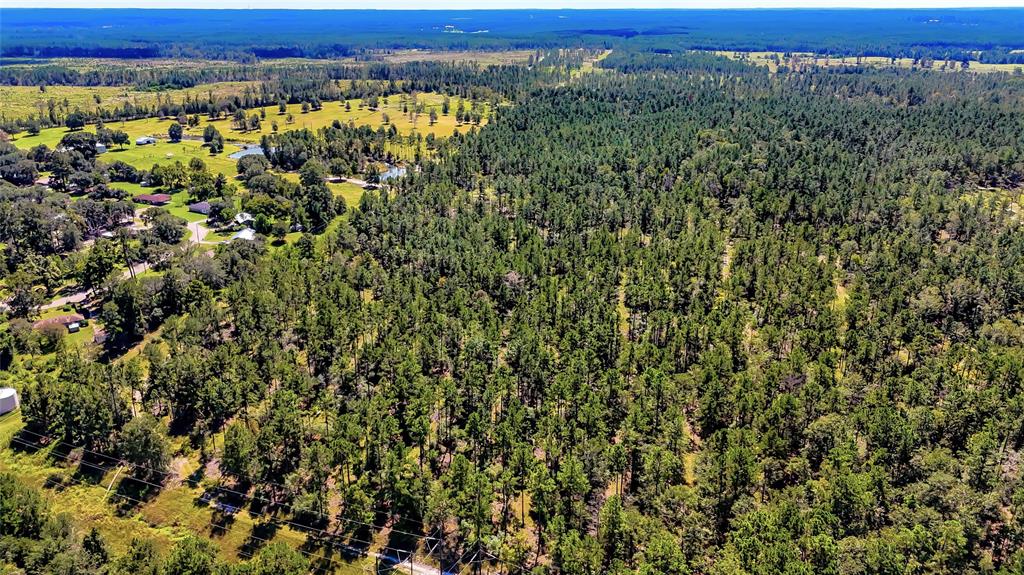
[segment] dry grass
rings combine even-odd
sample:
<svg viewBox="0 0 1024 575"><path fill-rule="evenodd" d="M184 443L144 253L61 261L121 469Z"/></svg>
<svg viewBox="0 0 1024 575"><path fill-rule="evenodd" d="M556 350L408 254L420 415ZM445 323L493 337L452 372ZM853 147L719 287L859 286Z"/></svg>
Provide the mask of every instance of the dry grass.
<svg viewBox="0 0 1024 575"><path fill-rule="evenodd" d="M832 57L808 53L791 53L787 59L782 52L760 52L716 51L715 53L732 59L746 61L754 64L768 67L772 72L776 72L781 64L792 69L804 69L812 67L830 68L856 66L867 66L879 68L913 68L940 71L960 71L964 69L958 61L935 60L925 68L911 58L865 57ZM976 72L1000 72L1013 73L1022 67L1018 64L989 64L971 60L966 70Z"/></svg>

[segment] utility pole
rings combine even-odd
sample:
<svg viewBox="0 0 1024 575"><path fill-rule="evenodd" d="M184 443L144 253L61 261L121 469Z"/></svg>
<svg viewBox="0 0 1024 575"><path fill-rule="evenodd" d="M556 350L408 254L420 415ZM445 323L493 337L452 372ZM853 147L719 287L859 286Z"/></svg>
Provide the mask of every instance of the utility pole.
<svg viewBox="0 0 1024 575"><path fill-rule="evenodd" d="M130 276L133 280L137 278L134 271L133 266L129 258L127 249L126 240L126 234L120 231L118 235L119 235L121 241L121 245L126 264L128 268Z"/></svg>

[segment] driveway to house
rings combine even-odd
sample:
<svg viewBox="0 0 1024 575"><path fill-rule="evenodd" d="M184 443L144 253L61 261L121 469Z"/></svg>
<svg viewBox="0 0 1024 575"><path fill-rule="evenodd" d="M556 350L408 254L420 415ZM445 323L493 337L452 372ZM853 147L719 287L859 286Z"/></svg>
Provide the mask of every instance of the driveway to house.
<svg viewBox="0 0 1024 575"><path fill-rule="evenodd" d="M41 310L48 310L62 307L66 305L79 303L86 300L89 294L89 290L82 290L71 294L57 298L51 302L40 307ZM131 270L126 269L121 271L121 276L125 279L131 278L133 272L137 275L147 270L150 265L145 262L134 263Z"/></svg>

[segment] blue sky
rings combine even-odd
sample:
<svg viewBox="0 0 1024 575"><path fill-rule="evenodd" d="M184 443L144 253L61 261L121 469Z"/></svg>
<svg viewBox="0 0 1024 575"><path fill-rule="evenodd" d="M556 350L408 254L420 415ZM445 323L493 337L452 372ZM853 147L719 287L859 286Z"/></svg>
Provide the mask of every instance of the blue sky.
<svg viewBox="0 0 1024 575"><path fill-rule="evenodd" d="M347 8L374 9L425 9L570 8L752 8L819 7L899 8L980 7L1024 7L1024 0L755 0L458 0L440 0L435 3L425 3L421 0L220 0L214 2L208 0L10 0L2 3L7 7L146 8L258 8L343 9Z"/></svg>

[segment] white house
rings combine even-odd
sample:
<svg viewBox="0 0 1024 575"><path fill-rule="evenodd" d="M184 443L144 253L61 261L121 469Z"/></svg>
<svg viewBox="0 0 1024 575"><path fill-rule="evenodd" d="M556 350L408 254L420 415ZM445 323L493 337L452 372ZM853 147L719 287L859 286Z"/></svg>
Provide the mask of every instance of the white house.
<svg viewBox="0 0 1024 575"><path fill-rule="evenodd" d="M8 413L18 408L19 406L19 399L16 390L9 388L0 388L0 415Z"/></svg>
<svg viewBox="0 0 1024 575"><path fill-rule="evenodd" d="M136 145L139 146L154 144L158 141L154 138L149 136L141 136L135 140Z"/></svg>
<svg viewBox="0 0 1024 575"><path fill-rule="evenodd" d="M250 228L245 228L235 233L232 237L232 241L237 240L254 240L256 235L254 230Z"/></svg>

